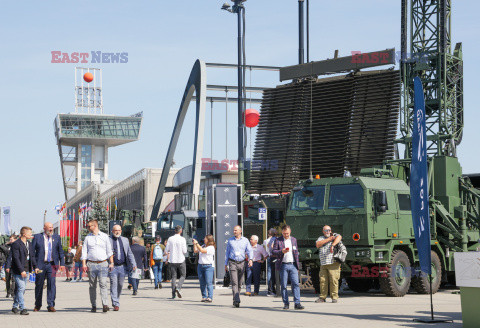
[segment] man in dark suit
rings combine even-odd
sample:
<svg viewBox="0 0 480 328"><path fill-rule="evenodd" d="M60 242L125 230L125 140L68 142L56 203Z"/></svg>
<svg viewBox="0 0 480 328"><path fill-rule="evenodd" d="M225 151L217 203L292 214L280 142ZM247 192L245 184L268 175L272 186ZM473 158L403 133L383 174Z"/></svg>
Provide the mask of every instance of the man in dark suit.
<svg viewBox="0 0 480 328"><path fill-rule="evenodd" d="M59 269L63 270L65 264L64 261L64 253L59 235L53 233L53 227L52 223L46 222L44 225L44 233L34 235L33 243L34 255L38 269L42 271L36 275L35 284L35 305L34 312L40 311L42 305L43 289L45 279L47 279L47 308L48 312L56 312L55 308L56 286L56 273Z"/></svg>
<svg viewBox="0 0 480 328"><path fill-rule="evenodd" d="M148 270L148 266L146 248L143 246L139 245L141 239L137 236L132 238L131 252L132 251L135 258L135 262L137 266L137 275L139 272L139 278L132 276L133 295L137 295L138 286L141 275L142 272ZM134 272L131 273L134 274Z"/></svg>
<svg viewBox="0 0 480 328"><path fill-rule="evenodd" d="M122 230L121 225L114 225L112 228L112 235L109 237L114 255L114 268L109 272L110 284L110 290L112 305L115 311L119 311L119 301L122 290L125 277L129 272L136 269L136 262L127 238L121 236Z"/></svg>
<svg viewBox="0 0 480 328"><path fill-rule="evenodd" d="M276 269L280 274L280 278L282 297L284 304L284 310L288 310L289 308L287 285L288 280L290 280L292 292L294 297L295 309L300 310L304 309L300 302L300 297L299 276L298 272L300 267L297 241L294 237L290 236L291 232L291 228L287 225L282 228L282 234L283 236L276 239L274 245L272 252L273 256L277 258L276 265Z"/></svg>
<svg viewBox="0 0 480 328"><path fill-rule="evenodd" d="M16 285L14 300L12 311L14 314L29 315L28 311L24 307L24 295L28 278L28 273L36 269L37 273L35 257L33 256L33 245L28 241L32 236L32 229L29 227L22 227L20 233L21 237L13 243L11 247L11 271L14 277Z"/></svg>

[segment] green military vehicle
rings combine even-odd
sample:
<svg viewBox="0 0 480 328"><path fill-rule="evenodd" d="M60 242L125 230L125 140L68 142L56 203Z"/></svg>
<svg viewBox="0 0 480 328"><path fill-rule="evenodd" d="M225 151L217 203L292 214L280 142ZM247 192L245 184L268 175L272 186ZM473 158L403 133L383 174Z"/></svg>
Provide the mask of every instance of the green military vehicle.
<svg viewBox="0 0 480 328"><path fill-rule="evenodd" d="M418 271L418 258L412 221L410 203L410 188L402 177L406 177L404 167L396 165L388 165L384 168L372 169L364 169L358 177L326 178L302 181L293 189L286 216L286 223L291 226L299 245L300 260L305 273L310 276L313 286L318 290L319 286L318 275L320 264L315 242L322 233L322 226L327 225L331 226L333 232L341 234L348 253L346 260L342 268L342 274L352 291L365 292L377 285L388 296L404 296L411 286L419 293L426 293L430 292L428 277ZM432 292L436 292L442 282L454 280L453 251L475 250L478 246L480 213L479 201L480 197L480 190L474 188L468 177L461 176L461 168L456 157L436 156L429 161L431 176L429 188L431 196L430 200L432 263Z"/></svg>

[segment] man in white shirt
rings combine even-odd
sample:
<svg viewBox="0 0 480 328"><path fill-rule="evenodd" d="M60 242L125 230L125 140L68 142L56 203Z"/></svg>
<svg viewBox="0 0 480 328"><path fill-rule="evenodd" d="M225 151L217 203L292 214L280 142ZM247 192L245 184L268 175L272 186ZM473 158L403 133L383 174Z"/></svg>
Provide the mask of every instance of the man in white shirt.
<svg viewBox="0 0 480 328"><path fill-rule="evenodd" d="M186 276L186 272L185 253L187 253L187 249L186 242L185 238L181 236L183 230L181 226L175 226L175 235L169 238L167 244L166 248L166 252L169 253L169 266L171 277L172 297L173 299L177 296L182 299L181 290L182 286ZM178 284L178 287L176 283L177 277L177 272L180 272Z"/></svg>
<svg viewBox="0 0 480 328"><path fill-rule="evenodd" d="M263 246L258 244L258 236L252 234L250 241L253 251L253 258L251 259L253 263L252 267L247 267L246 295L251 296L255 296L259 294L260 283L261 267L268 255ZM251 293L251 287L252 279L254 286L254 294Z"/></svg>
<svg viewBox="0 0 480 328"><path fill-rule="evenodd" d="M82 249L83 272L88 272L89 282L89 287L90 299L92 307L91 312L96 312L96 301L97 291L96 293L97 279L99 283L103 308L103 312L107 312L109 310L108 303L108 293L107 284L108 272L114 268L114 261L112 247L110 239L108 235L100 231L99 229L97 220L90 220L87 227L90 232L85 238Z"/></svg>

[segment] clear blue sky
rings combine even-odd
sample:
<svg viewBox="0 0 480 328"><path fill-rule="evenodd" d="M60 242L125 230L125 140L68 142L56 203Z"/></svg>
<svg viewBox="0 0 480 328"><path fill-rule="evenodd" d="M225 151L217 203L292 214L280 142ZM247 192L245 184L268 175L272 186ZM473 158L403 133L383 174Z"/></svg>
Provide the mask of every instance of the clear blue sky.
<svg viewBox="0 0 480 328"><path fill-rule="evenodd" d="M48 210L50 220L54 221L53 206L64 199L58 153L53 132L53 121L56 114L74 111L74 64L51 64L51 51L74 52L128 52L128 63L94 65L103 69L104 107L106 113L124 115L144 111L144 123L140 141L109 150L110 179L122 179L144 167L162 167L178 108L191 67L197 58L210 62L236 63L236 20L233 15L220 10L223 0L181 1L4 1L0 12L1 68L0 90L2 127L0 131L1 166L0 175L0 206L12 205L13 227L17 230L23 225L29 225L37 230L41 228L44 209ZM311 60L318 60L332 57L335 49L339 49L341 55L348 55L352 50L371 51L400 46L400 0L333 1L311 0ZM251 64L284 66L297 63L297 0L250 0L245 3L247 10L247 62ZM465 172L480 172L478 147L480 115L477 106L479 66L480 1L453 1L453 43L463 41L465 69L465 134L458 153ZM225 158L225 104L215 104L213 157L220 160ZM175 160L179 167L191 163L193 116L189 114ZM208 70L208 82L212 84L236 84L234 71ZM236 151L235 108L231 104L229 126L232 132L228 137L229 158L235 158ZM252 85L273 86L279 81L275 73L252 73ZM206 126L205 158L210 156L210 125Z"/></svg>

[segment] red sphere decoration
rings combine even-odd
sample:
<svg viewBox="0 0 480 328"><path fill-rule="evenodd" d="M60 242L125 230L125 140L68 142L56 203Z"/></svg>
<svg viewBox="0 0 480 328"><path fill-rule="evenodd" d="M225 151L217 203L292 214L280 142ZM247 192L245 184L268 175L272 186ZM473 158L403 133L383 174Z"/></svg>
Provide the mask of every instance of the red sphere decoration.
<svg viewBox="0 0 480 328"><path fill-rule="evenodd" d="M88 83L92 82L94 77L93 78L93 74L89 72L85 73L83 77L86 82Z"/></svg>
<svg viewBox="0 0 480 328"><path fill-rule="evenodd" d="M255 109L249 108L251 109L246 109L245 114L245 125L250 128L256 127L258 125L260 116L259 112Z"/></svg>

